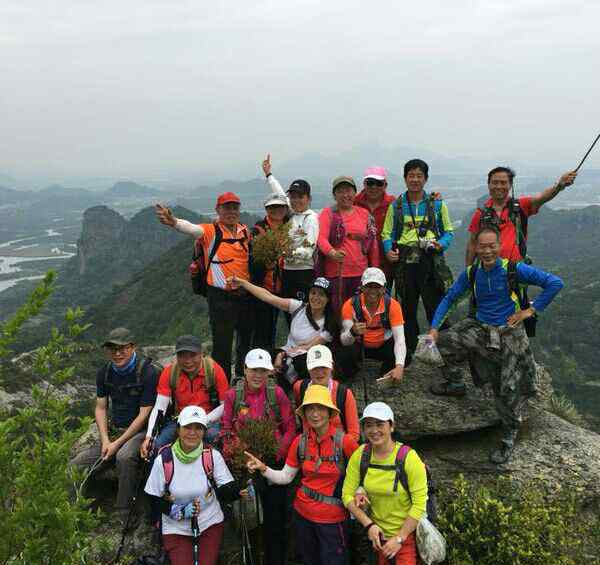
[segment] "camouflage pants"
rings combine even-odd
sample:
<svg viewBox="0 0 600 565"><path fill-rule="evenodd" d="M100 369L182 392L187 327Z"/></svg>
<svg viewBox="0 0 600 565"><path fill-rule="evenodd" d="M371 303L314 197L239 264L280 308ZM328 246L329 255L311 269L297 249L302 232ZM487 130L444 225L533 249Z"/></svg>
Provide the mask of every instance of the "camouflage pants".
<svg viewBox="0 0 600 565"><path fill-rule="evenodd" d="M521 423L521 412L526 400L536 394L535 377L536 373L534 360L529 341L522 324L513 328L489 326L471 318L467 318L440 333L437 345L446 365L442 369L449 383L462 384L463 373L459 366L462 362L468 361L475 384L479 386L488 382L494 392L496 407L504 428L517 431Z"/></svg>

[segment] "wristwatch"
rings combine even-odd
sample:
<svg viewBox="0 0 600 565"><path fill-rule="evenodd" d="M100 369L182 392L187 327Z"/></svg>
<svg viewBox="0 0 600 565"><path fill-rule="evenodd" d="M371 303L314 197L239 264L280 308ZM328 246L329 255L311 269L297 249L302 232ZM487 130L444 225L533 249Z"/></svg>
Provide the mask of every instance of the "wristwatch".
<svg viewBox="0 0 600 565"><path fill-rule="evenodd" d="M399 545L402 545L404 540L403 539L401 536L397 536L396 535L395 540Z"/></svg>

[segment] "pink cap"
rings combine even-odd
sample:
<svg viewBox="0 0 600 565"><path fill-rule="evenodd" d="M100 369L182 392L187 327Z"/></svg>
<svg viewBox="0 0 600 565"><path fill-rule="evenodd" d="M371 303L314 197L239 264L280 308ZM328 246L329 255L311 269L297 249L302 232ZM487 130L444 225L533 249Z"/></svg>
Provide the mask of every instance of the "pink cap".
<svg viewBox="0 0 600 565"><path fill-rule="evenodd" d="M387 176L387 170L383 167L370 167L365 170L364 179L370 178L378 180L386 180Z"/></svg>

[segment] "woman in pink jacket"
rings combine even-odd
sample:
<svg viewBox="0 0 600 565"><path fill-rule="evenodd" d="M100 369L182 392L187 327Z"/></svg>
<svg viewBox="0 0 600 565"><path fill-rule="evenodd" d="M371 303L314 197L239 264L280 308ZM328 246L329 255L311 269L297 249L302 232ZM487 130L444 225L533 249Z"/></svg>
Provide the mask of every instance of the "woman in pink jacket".
<svg viewBox="0 0 600 565"><path fill-rule="evenodd" d="M339 312L343 303L355 293L359 286L362 273L369 266L379 267L379 247L375 222L369 210L353 205L357 190L355 182L351 177L341 176L333 179L332 188L336 205L323 209L319 216L319 231L318 246L320 253L317 275L322 275L332 281L331 297L335 311Z"/></svg>

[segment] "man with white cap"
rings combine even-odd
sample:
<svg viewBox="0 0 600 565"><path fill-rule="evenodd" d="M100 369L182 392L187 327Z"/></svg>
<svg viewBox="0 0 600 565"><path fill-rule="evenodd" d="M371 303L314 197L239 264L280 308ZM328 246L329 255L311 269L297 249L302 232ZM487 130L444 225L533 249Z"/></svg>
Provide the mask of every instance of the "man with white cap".
<svg viewBox="0 0 600 565"><path fill-rule="evenodd" d="M267 462L277 468L282 468L290 446L296 434L295 420L290 401L280 387L275 385L271 376L274 370L270 354L262 349L253 349L245 356L245 378L237 383L235 387L227 392L225 398L223 420L224 441L223 446L225 452L231 452L235 445L237 432L252 420L271 419L275 427L275 438L278 448L274 461ZM285 561L287 543L286 534L286 496L287 490L285 485L276 485L259 482L256 487L264 509L263 538L268 541L265 546L265 565L283 565Z"/></svg>
<svg viewBox="0 0 600 565"><path fill-rule="evenodd" d="M351 378L360 368L362 356L382 362L381 373L389 376L398 383L403 376L406 349L404 335L404 320L401 305L386 293L386 276L380 268L370 267L365 270L361 278L360 293L345 302L342 309L342 332L340 338L342 345L338 360L344 378Z"/></svg>
<svg viewBox="0 0 600 565"><path fill-rule="evenodd" d="M252 301L253 319L253 333L250 345L254 348L261 348L272 351L274 345L276 325L279 311L271 305L253 297ZM252 239L259 237L267 233L278 229L289 221L289 212L288 201L285 195L272 194L264 202L266 216L255 224L251 231ZM253 256L251 241L250 254L250 279L252 283L264 288L274 295L280 295L282 288L283 257L271 264L266 265L255 260Z"/></svg>
<svg viewBox="0 0 600 565"><path fill-rule="evenodd" d="M392 266L385 257L381 236L388 208L396 198L387 192L388 183L387 180L388 174L386 168L379 166L373 166L366 169L363 179L363 189L357 195L354 201L354 204L369 210L375 221L377 232L377 237L380 244L380 254L381 266L391 287L392 279Z"/></svg>
<svg viewBox="0 0 600 565"><path fill-rule="evenodd" d="M358 441L360 437L360 432L357 407L355 397L350 389L332 378L333 368L333 357L330 349L324 345L315 345L307 351L307 366L310 377L309 379L297 380L294 384L293 389L296 406L300 406L303 402L307 389L312 385L323 385L329 390L332 402L339 409L339 414L333 415L331 420L334 425L342 429ZM302 423L304 432L306 430L306 423L303 418Z"/></svg>

